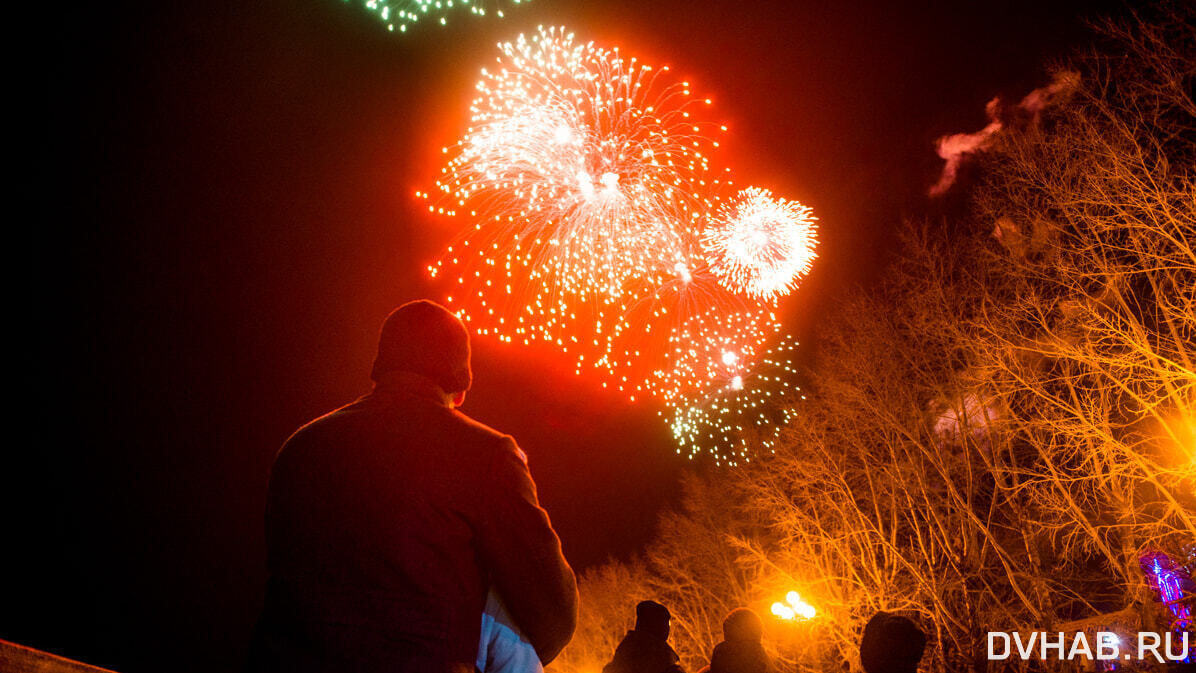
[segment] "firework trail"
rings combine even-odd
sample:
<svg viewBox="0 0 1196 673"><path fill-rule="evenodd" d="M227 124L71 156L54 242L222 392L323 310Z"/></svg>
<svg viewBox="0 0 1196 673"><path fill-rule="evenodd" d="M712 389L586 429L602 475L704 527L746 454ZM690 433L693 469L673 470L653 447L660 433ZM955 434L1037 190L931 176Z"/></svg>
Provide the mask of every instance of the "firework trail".
<svg viewBox="0 0 1196 673"><path fill-rule="evenodd" d="M419 192L433 212L467 220L471 225L428 271L452 284L448 302L476 333L510 343L546 343L572 358L576 373L596 372L603 383L635 399L654 396L674 411L674 432L683 447L704 447L726 462L737 460L730 427L716 431L717 420L757 411L761 398L719 393L734 379L765 382L762 357L781 332L774 305L810 267L815 239L810 209L758 189L746 189L725 204L722 194L731 192L728 168L715 168L711 156L720 143L710 138L727 129L702 117L711 100L695 97L689 83L619 52L581 43L563 29L540 29L535 35L500 44L497 64L483 70L471 108L471 124L460 141L443 151L449 156L433 194ZM696 433L718 434L718 441L701 440Z"/></svg>
<svg viewBox="0 0 1196 673"><path fill-rule="evenodd" d="M360 0L361 4L386 24L389 31L405 33L410 26L419 22L434 23L446 26L450 13L466 11L475 16L483 17L491 15L501 18L505 15L501 7L508 4L517 5L531 0L511 0L507 2L480 0Z"/></svg>

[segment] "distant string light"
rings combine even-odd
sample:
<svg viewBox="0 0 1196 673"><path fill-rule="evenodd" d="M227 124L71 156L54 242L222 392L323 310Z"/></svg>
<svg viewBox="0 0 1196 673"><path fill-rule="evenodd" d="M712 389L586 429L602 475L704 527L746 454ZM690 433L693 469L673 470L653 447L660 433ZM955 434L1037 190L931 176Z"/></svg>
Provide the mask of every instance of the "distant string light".
<svg viewBox="0 0 1196 673"><path fill-rule="evenodd" d="M1170 627L1180 639L1186 638L1186 634L1196 631L1196 616L1193 611L1196 604L1196 580L1192 575L1193 568L1188 567L1163 552L1149 550L1139 556L1139 565L1145 575L1148 585L1156 594L1158 599L1170 614L1171 620ZM1196 643L1189 643L1182 662L1187 664L1196 663ZM1188 548L1189 557L1196 561L1196 542Z"/></svg>

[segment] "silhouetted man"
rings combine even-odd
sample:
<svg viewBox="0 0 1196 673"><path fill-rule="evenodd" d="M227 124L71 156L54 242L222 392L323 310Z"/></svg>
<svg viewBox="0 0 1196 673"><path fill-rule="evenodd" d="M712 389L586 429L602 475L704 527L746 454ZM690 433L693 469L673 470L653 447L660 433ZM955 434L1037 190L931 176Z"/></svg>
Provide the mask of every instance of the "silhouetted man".
<svg viewBox="0 0 1196 673"><path fill-rule="evenodd" d="M434 673L472 673L478 655L481 617L488 589L494 588L544 663L551 661L571 638L577 619L577 586L545 511L540 507L524 454L511 438L472 420L457 410L471 384L468 335L462 323L440 305L421 300L400 306L385 321L372 374L374 392L301 428L283 445L271 473L266 521L270 578L264 611L250 652L251 671L360 671Z"/></svg>
<svg viewBox="0 0 1196 673"><path fill-rule="evenodd" d="M771 669L771 662L762 645L763 631L763 623L759 616L749 608L737 608L728 614L723 623L724 641L715 646L711 655L711 664L706 668L707 673L768 673Z"/></svg>
<svg viewBox="0 0 1196 673"><path fill-rule="evenodd" d="M926 634L911 620L905 617L881 611L873 616L865 626L860 648L861 663L866 673L916 673L920 661L923 656L926 644Z"/></svg>
<svg viewBox="0 0 1196 673"><path fill-rule="evenodd" d="M604 667L603 673L681 673L678 655L668 643L671 616L666 607L654 601L646 600L636 605L636 621L634 630L629 631L617 647L611 662Z"/></svg>

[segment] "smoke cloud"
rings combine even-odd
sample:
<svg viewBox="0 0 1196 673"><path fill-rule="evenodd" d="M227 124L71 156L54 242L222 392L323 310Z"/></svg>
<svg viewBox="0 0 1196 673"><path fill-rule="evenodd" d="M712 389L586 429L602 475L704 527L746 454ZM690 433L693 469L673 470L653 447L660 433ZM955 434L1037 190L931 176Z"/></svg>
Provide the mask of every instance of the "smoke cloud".
<svg viewBox="0 0 1196 673"><path fill-rule="evenodd" d="M936 151L945 162L939 179L929 190L929 196L938 196L948 191L955 181L960 167L967 156L983 150L990 145L994 136L1004 128L1003 118L1028 116L1033 122L1044 109L1075 89L1079 82L1079 74L1073 71L1058 71L1049 85L1033 90L1009 110L1003 107L999 98L992 99L986 106L986 113L990 122L978 132L953 134L941 137L936 144Z"/></svg>

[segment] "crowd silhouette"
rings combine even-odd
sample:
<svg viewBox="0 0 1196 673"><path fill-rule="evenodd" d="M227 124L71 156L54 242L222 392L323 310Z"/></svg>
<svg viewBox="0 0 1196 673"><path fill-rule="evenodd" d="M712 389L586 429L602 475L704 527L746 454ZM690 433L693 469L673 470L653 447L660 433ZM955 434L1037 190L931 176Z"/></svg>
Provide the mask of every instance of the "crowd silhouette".
<svg viewBox="0 0 1196 673"><path fill-rule="evenodd" d="M652 600L644 600L637 605L635 626L620 642L611 660L603 669L602 673L685 673L679 664L678 656L668 642L671 616L666 607ZM864 629L860 646L860 661L866 673L915 673L924 653L926 642L925 633L910 618L879 611L869 621ZM752 610L742 607L731 611L722 623L723 640L713 648L709 658L710 663L696 673L778 673L763 646L764 626L760 617ZM524 669L496 669L480 669L484 673L518 673Z"/></svg>

